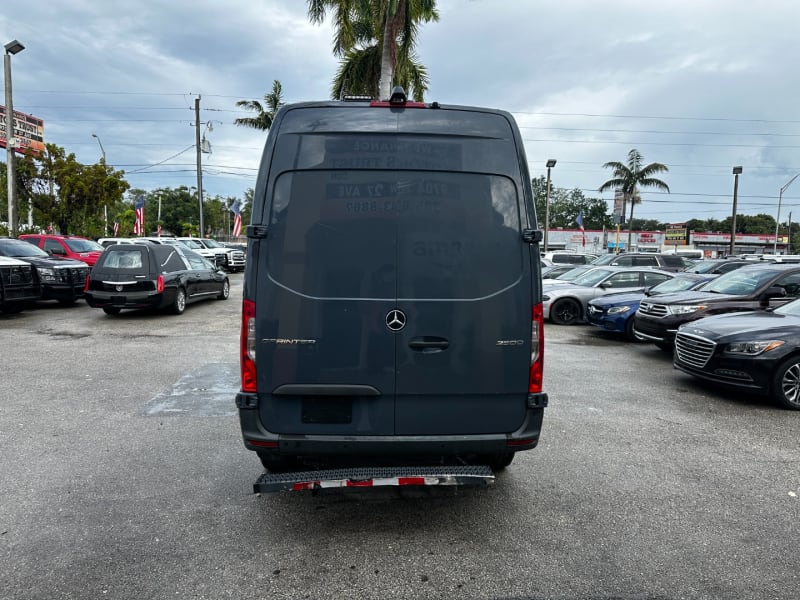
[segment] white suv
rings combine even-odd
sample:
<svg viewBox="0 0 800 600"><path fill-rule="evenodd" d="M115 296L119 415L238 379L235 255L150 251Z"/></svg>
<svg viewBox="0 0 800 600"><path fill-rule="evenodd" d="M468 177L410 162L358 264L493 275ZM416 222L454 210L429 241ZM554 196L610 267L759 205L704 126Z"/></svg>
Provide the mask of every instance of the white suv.
<svg viewBox="0 0 800 600"><path fill-rule="evenodd" d="M179 237L178 240L187 245L193 250L199 254L211 260L219 267L231 272L243 270L245 265L245 253L236 249L227 248L212 239L207 238Z"/></svg>

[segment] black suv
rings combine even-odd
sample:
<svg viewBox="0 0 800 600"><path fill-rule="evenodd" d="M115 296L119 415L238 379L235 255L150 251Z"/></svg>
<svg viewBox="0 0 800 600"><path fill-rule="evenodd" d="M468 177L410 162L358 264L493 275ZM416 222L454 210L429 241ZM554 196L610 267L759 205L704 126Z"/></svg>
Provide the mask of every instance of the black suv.
<svg viewBox="0 0 800 600"><path fill-rule="evenodd" d="M65 305L73 304L77 299L83 296L83 289L90 269L86 263L78 260L53 256L29 242L12 238L0 238L0 255L15 258L33 265L36 269L41 286L41 300L47 300L54 299Z"/></svg>
<svg viewBox="0 0 800 600"><path fill-rule="evenodd" d="M800 296L800 264L757 264L743 267L721 275L698 290L682 292L643 299L634 317L634 334L639 339L653 342L661 349L672 350L677 330L680 325L710 315L770 308L784 304Z"/></svg>
<svg viewBox="0 0 800 600"><path fill-rule="evenodd" d="M601 266L611 266L636 267L649 266L660 269L670 271L683 271L690 265L683 257L673 254L643 253L623 253L621 254L608 254L602 255L593 260L590 264Z"/></svg>
<svg viewBox="0 0 800 600"><path fill-rule="evenodd" d="M41 294L38 279L35 272L35 268L29 264L19 260L0 256L0 312L12 314L20 312L28 305L38 300Z"/></svg>

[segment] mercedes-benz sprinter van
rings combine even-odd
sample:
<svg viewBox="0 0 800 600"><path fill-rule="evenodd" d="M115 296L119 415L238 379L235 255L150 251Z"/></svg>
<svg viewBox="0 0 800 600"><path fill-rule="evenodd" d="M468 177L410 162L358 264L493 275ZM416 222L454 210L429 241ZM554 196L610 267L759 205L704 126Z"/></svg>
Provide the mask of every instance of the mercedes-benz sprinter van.
<svg viewBox="0 0 800 600"><path fill-rule="evenodd" d="M340 458L372 467L384 460L452 460L501 468L509 464L516 452L537 446L547 397L543 390L543 335L539 241L528 169L520 133L511 115L500 110L408 102L400 89L387 101L330 101L287 105L279 110L270 129L257 180L248 235L241 331L241 390L236 399L245 446L257 453L266 469L276 472Z"/></svg>

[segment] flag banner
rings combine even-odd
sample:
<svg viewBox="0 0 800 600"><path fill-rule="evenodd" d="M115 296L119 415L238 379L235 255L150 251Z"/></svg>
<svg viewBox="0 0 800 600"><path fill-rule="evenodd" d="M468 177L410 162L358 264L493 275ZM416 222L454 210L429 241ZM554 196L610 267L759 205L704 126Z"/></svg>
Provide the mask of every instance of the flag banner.
<svg viewBox="0 0 800 600"><path fill-rule="evenodd" d="M145 208L144 209L145 200L143 195L140 195L137 199L135 207L135 211L136 219L134 225L134 234L140 236L144 234L144 230Z"/></svg>
<svg viewBox="0 0 800 600"><path fill-rule="evenodd" d="M119 227L120 226L119 222L115 221L113 225L113 229L114 237L118 237Z"/></svg>
<svg viewBox="0 0 800 600"><path fill-rule="evenodd" d="M586 242L585 237L584 221L583 216L583 212L581 208L575 222L577 223L582 233L582 245L585 247Z"/></svg>
<svg viewBox="0 0 800 600"><path fill-rule="evenodd" d="M237 239L240 236L242 227L242 220L239 202L238 198L231 207L231 210L234 214L233 229L232 236Z"/></svg>

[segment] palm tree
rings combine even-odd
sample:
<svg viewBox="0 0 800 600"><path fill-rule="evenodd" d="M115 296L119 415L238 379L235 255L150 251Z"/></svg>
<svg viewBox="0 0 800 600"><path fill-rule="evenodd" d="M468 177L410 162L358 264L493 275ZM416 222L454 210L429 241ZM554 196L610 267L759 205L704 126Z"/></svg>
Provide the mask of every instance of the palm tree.
<svg viewBox="0 0 800 600"><path fill-rule="evenodd" d="M237 108L238 106L257 113L256 117L251 117L235 118L234 124L263 130L267 130L271 127L274 117L278 110L284 103L282 97L282 87L279 80L274 80L273 83L272 91L264 95L264 105L257 100L241 100L236 103Z"/></svg>
<svg viewBox="0 0 800 600"><path fill-rule="evenodd" d="M392 85L403 85L416 100L421 101L427 88L428 80L424 66L419 63L414 51L419 22L439 21L435 0L308 0L308 15L312 23L322 23L328 9L335 11L335 23L336 31L333 48L334 54L343 58L333 84L333 96L338 99L343 91L350 93L364 93L381 98L389 98Z"/></svg>
<svg viewBox="0 0 800 600"><path fill-rule="evenodd" d="M661 180L653 177L654 174L669 171L668 167L661 163L651 163L642 167L643 157L637 149L631 149L628 154L627 163L614 161L605 163L602 167L613 169L613 178L600 185L598 191L619 190L623 192L625 200L631 199L630 223L632 226L633 220L634 205L641 202L641 197L637 195L637 188L652 187L670 192L668 185ZM628 245L626 248L630 249L632 231L629 225ZM623 218L625 210L623 203Z"/></svg>

